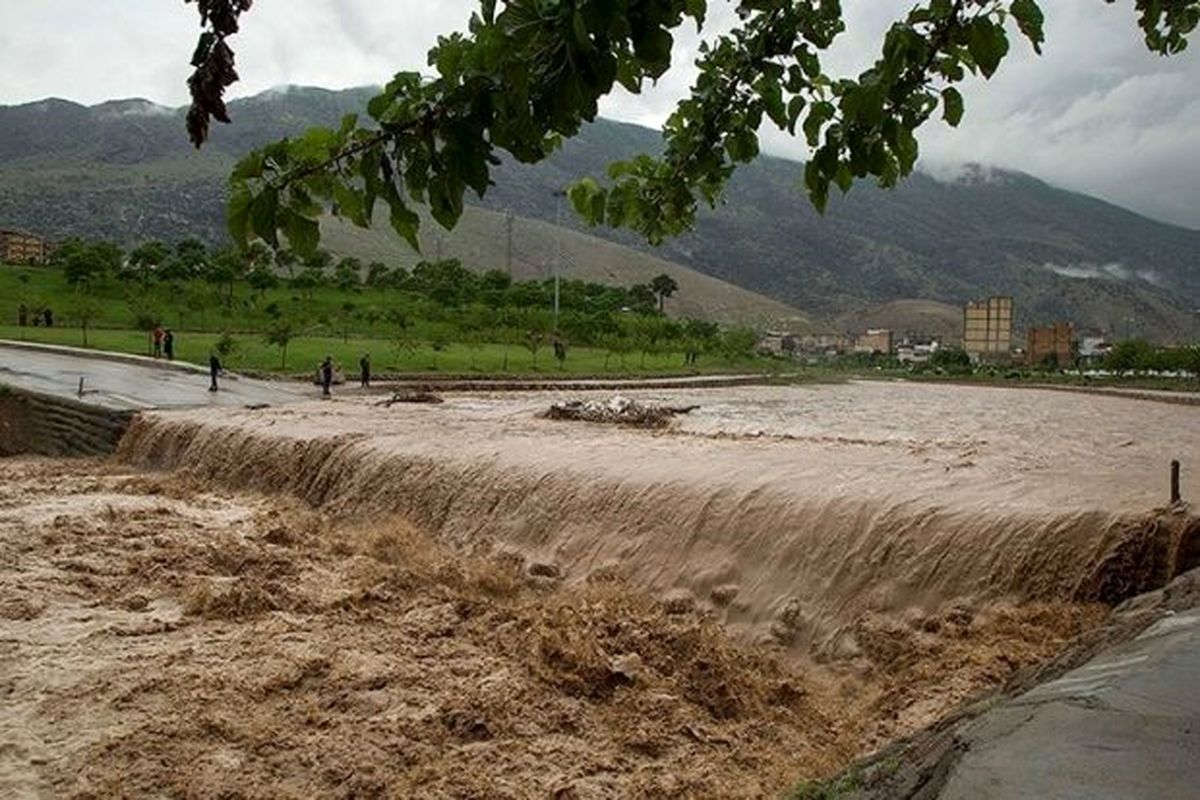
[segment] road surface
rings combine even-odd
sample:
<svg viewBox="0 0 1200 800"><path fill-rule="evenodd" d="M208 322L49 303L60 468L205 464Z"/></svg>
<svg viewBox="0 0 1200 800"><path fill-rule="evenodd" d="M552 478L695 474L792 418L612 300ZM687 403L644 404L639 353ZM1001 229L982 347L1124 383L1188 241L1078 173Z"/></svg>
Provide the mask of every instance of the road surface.
<svg viewBox="0 0 1200 800"><path fill-rule="evenodd" d="M133 410L206 406L240 406L262 404L278 404L314 398L320 393L302 386L256 380L232 375L221 378L219 392L210 392L208 371L151 362L147 359L116 359L110 354L94 354L69 348L32 349L0 343L0 382L17 388L60 397L79 399L91 404L118 410ZM79 389L82 378L84 394L80 398Z"/></svg>

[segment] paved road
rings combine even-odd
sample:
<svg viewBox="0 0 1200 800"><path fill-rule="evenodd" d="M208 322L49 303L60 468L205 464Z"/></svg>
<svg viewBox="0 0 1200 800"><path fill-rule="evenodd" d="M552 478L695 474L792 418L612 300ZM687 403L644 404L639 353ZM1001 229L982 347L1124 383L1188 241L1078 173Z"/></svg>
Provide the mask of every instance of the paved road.
<svg viewBox="0 0 1200 800"><path fill-rule="evenodd" d="M103 407L124 410L204 406L241 406L255 404L277 404L315 398L317 393L297 386L230 376L221 380L219 392L208 392L209 378L207 372L173 368L158 364L93 357L83 352L66 349L50 350L35 350L0 345L0 383L47 394L78 399ZM80 377L84 382L84 396L78 397Z"/></svg>
<svg viewBox="0 0 1200 800"><path fill-rule="evenodd" d="M1040 686L978 718L962 733L968 747L939 796L943 800L979 800L1021 798L1060 798L1066 800L1168 800L1200 797L1200 608L1166 616L1135 639L1113 649L1059 679Z"/></svg>

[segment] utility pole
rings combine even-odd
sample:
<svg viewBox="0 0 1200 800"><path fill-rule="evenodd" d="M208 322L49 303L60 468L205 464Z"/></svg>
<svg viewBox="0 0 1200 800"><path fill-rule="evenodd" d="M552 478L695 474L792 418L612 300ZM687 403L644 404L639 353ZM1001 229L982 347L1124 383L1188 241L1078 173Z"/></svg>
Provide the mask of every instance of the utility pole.
<svg viewBox="0 0 1200 800"><path fill-rule="evenodd" d="M553 193L556 200L556 226L558 230L558 249L557 257L554 267L554 290L553 323L554 335L558 336L559 326L560 294L560 275L564 259L563 238L562 206L567 194L565 190L558 190Z"/></svg>
<svg viewBox="0 0 1200 800"><path fill-rule="evenodd" d="M511 278L512 272L513 238L514 216L511 210L507 209L505 215L507 244L506 257L506 272Z"/></svg>

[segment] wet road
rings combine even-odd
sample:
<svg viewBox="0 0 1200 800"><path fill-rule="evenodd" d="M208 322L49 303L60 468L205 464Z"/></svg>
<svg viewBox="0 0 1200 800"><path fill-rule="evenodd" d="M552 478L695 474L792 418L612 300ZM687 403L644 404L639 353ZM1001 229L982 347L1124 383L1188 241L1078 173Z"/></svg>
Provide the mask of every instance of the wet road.
<svg viewBox="0 0 1200 800"><path fill-rule="evenodd" d="M317 394L302 387L229 375L219 380L219 391L210 393L208 370L180 364L168 365L137 357L124 358L67 348L32 349L0 343L0 382L18 388L66 398L79 399L102 407L123 410L267 404L278 404L313 398ZM82 378L83 396L78 395Z"/></svg>

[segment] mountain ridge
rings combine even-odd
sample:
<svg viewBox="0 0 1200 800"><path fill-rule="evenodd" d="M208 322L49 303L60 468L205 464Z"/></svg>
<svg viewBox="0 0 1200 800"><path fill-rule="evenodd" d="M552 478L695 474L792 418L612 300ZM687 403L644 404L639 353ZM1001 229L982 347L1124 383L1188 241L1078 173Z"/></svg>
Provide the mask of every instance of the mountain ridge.
<svg viewBox="0 0 1200 800"><path fill-rule="evenodd" d="M882 191L865 184L833 199L824 217L812 210L801 190L801 163L766 154L737 172L720 207L702 211L695 230L653 249L624 232L584 228L574 215L559 208L552 192L582 175L602 175L606 164L662 146L658 132L627 123L597 120L542 164L518 167L506 160L485 198L468 200L487 210L553 223L645 252L829 320L852 321L887 303L907 298L952 304L993 293L1014 295L1023 324L1069 318L1083 327L1121 328L1163 339L1193 337L1198 320L1188 310L1200 306L1200 232L1158 221L1092 197L1053 186L1025 173L967 165L947 179L919 170L894 190ZM58 99L0 108L0 223L41 230L53 235L84 233L129 241L150 236L175 239L193 232L212 242L224 238L222 206L229 166L248 149L317 124L333 124L345 113L360 109L376 89L334 90L288 86L231 102L235 124L215 128L212 142L200 154L191 150L182 134L182 109L170 109L140 98L126 98L88 106Z"/></svg>

